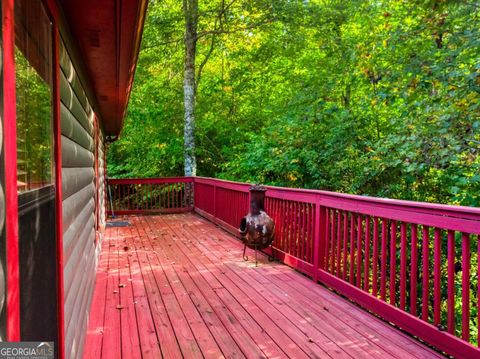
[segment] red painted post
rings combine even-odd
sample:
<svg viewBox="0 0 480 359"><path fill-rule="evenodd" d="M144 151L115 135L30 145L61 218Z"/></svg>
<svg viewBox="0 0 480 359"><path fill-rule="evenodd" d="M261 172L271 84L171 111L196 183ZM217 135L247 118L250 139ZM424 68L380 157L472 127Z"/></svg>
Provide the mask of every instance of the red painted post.
<svg viewBox="0 0 480 359"><path fill-rule="evenodd" d="M217 189L216 185L214 183L213 188L213 209L212 207L213 213L211 214L215 217L217 216L216 205ZM250 203L250 199L249 197L249 201Z"/></svg>
<svg viewBox="0 0 480 359"><path fill-rule="evenodd" d="M342 279L346 281L347 269L347 261L348 255L347 257L348 249L348 212L344 211L343 214L343 264Z"/></svg>
<svg viewBox="0 0 480 359"><path fill-rule="evenodd" d="M58 357L61 359L65 358L65 349L64 308L65 303L64 298L64 286L63 235L63 205L62 182L62 162L61 139L60 97L60 79L59 46L59 36L57 22L53 21L53 62L54 70L53 97L54 109L53 113L54 119L54 147L55 169L55 179L56 195L55 199L56 213L56 254L57 258L56 263L57 285L57 313ZM97 229L99 224L98 197L98 190L96 187L96 219ZM98 175L98 162L96 159L95 171ZM98 186L98 179L95 184ZM97 239L95 235L95 244Z"/></svg>
<svg viewBox="0 0 480 359"><path fill-rule="evenodd" d="M20 298L19 265L18 199L17 186L16 107L15 72L14 53L15 49L14 40L14 0L2 0L3 30L3 101L4 105L3 122L3 133L5 168L5 211L6 215L5 222L6 244L6 279L7 285L6 312L7 341L20 341Z"/></svg>
<svg viewBox="0 0 480 359"><path fill-rule="evenodd" d="M314 210L314 225L313 248L313 278L316 284L318 281L318 273L319 269L323 269L325 264L324 261L324 256L322 252L324 247L322 235L326 231L321 227L324 225L325 221L322 208L318 200L316 200Z"/></svg>
<svg viewBox="0 0 480 359"><path fill-rule="evenodd" d="M281 200L279 200L280 212L280 219L281 217L280 224L279 249L283 251L285 251L286 245L286 217L287 213L285 207L285 201Z"/></svg>
<svg viewBox="0 0 480 359"><path fill-rule="evenodd" d="M410 288L410 313L415 316L417 315L417 292L418 262L418 228L416 224L412 224L411 229L411 239L412 237L411 246L411 272L410 277L411 275Z"/></svg>

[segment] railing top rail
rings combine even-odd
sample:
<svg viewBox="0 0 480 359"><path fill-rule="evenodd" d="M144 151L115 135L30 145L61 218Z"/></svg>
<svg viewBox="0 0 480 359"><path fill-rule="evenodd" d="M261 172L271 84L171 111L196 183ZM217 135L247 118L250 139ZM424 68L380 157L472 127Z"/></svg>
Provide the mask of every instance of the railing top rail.
<svg viewBox="0 0 480 359"><path fill-rule="evenodd" d="M176 183L193 182L193 177L163 177L161 178L107 178L107 181L112 184L142 184L171 183Z"/></svg>
<svg viewBox="0 0 480 359"><path fill-rule="evenodd" d="M422 202L383 198L349 194L320 190L291 188L272 186L265 186L272 191L274 195L279 196L283 193L287 193L312 196L312 202L316 199L321 200L329 199L332 204L336 202L359 202L367 204L373 204L391 207L398 207L408 211L426 213L434 213L438 215L444 215L472 219L476 219L480 220L480 208L463 206L439 204L435 203ZM247 190L250 184L242 182L236 182L227 180L204 177L195 177L194 182L200 180L200 183L214 183L218 184L242 186Z"/></svg>
<svg viewBox="0 0 480 359"><path fill-rule="evenodd" d="M269 196L288 200L310 202L314 202L319 201L326 205L342 207L347 204L350 206L355 203L364 206L374 206L382 208L398 209L403 211L415 213L430 214L475 220L480 220L480 208L432 203L403 200L357 195L320 190L281 187L275 186L265 186L270 190ZM167 177L163 178L108 178L108 182L112 184L142 184L194 182L219 186L228 189L246 192L251 184L243 182L237 182L228 180L205 177Z"/></svg>

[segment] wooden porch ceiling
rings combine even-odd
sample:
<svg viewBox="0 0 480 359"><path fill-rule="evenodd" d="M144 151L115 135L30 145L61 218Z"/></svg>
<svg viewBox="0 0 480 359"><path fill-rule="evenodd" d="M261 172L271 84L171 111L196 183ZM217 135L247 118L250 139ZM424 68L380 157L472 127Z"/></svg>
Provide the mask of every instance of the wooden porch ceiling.
<svg viewBox="0 0 480 359"><path fill-rule="evenodd" d="M129 227L109 227L103 242L84 358L201 358L244 358L329 358L438 358L442 356L417 341L286 266L271 262L259 255L259 266L255 268L253 260L245 263L242 259L242 244L205 219L192 214L151 216L131 216L123 218L131 222Z"/></svg>

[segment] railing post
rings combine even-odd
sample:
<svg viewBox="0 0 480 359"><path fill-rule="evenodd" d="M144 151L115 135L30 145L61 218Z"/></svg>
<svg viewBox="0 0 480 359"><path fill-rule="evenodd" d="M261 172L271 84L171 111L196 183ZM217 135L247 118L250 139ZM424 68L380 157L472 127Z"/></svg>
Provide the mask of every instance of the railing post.
<svg viewBox="0 0 480 359"><path fill-rule="evenodd" d="M313 278L316 283L318 280L318 269L324 267L324 252L323 254L324 246L324 236L325 232L323 229L325 221L325 216L324 209L321 205L319 199L316 199L315 204L315 219L313 252Z"/></svg>
<svg viewBox="0 0 480 359"><path fill-rule="evenodd" d="M185 189L187 185L189 182L192 189L193 199L193 200L190 204L192 208L192 211L194 211L196 206L196 190L195 181L195 177L191 177L190 180L184 183Z"/></svg>
<svg viewBox="0 0 480 359"><path fill-rule="evenodd" d="M217 187L215 182L213 185L213 215L216 219L216 203L217 191Z"/></svg>

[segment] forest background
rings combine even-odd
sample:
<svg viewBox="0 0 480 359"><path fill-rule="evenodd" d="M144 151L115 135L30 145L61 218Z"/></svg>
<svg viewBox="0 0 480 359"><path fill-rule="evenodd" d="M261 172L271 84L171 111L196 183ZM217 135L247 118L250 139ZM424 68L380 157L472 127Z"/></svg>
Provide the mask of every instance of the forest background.
<svg viewBox="0 0 480 359"><path fill-rule="evenodd" d="M421 0L356 1L324 0L211 0L198 3L195 71L196 89L194 138L197 175L283 186L320 189L385 197L476 206L480 206L480 26L478 1ZM159 177L184 175L184 138L185 3L193 0L150 0L134 85L121 138L108 147L108 172L110 177Z"/></svg>

